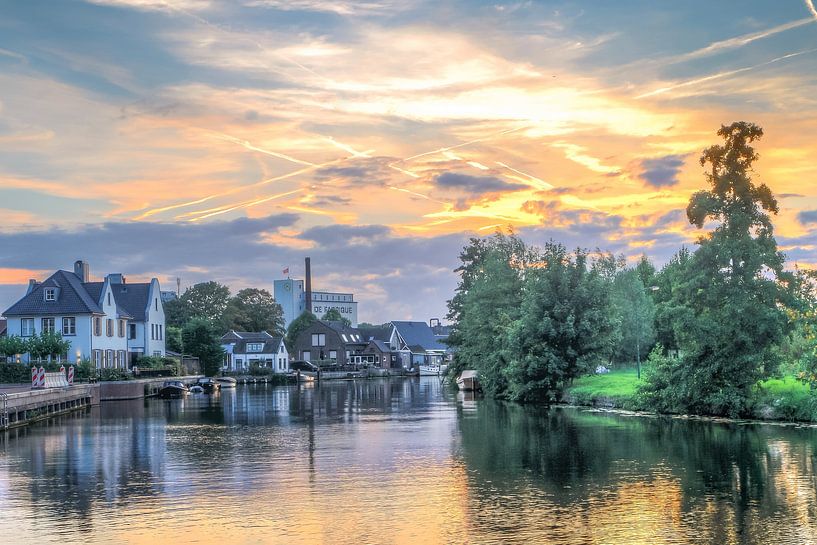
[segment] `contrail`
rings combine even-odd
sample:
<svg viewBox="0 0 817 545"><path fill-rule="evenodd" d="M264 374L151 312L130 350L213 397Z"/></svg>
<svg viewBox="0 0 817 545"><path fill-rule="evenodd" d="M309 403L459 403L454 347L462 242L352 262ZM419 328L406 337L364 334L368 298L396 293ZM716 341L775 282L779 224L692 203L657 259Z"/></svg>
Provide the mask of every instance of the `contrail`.
<svg viewBox="0 0 817 545"><path fill-rule="evenodd" d="M336 140L330 136L322 136L323 139L329 142L335 146L351 154L352 157L371 158L370 154L376 150L368 150L363 152L359 152L350 146L346 144L340 142Z"/></svg>
<svg viewBox="0 0 817 545"><path fill-rule="evenodd" d="M491 139L491 138L518 131L529 127L526 125L493 133L486 136L475 139L462 143L453 146L441 148L427 152L421 153L401 160L404 162L428 155L439 153L443 153L452 150L467 146L472 144Z"/></svg>
<svg viewBox="0 0 817 545"><path fill-rule="evenodd" d="M497 164L512 171L538 183L541 189L548 190L553 189L554 186L538 178L526 173L516 169L502 162L498 161L497 160Z"/></svg>
<svg viewBox="0 0 817 545"><path fill-rule="evenodd" d="M715 42L707 46L691 52L671 57L661 61L663 63L675 63L682 62L715 54L723 50L738 48L758 40L766 38L788 30L816 22L811 17L807 17L783 24L761 31ZM807 4L812 0L806 0Z"/></svg>
<svg viewBox="0 0 817 545"><path fill-rule="evenodd" d="M817 51L817 48L784 55L756 65L723 72L683 82L673 85L657 89L634 97L636 99L640 99L665 93L679 88L686 87L729 76L756 69L784 60L805 54Z"/></svg>
<svg viewBox="0 0 817 545"><path fill-rule="evenodd" d="M194 222L214 216L230 212L242 208L246 208L250 207L300 192L305 190L305 187L292 191L281 193L264 198L247 201L216 211L189 219L188 222Z"/></svg>
<svg viewBox="0 0 817 545"><path fill-rule="evenodd" d="M393 164L389 164L388 167L407 175L416 179L416 178L420 178L420 175L396 166Z"/></svg>
<svg viewBox="0 0 817 545"><path fill-rule="evenodd" d="M806 6L811 13L816 20L817 18L817 9L814 4L812 0L805 0L805 2Z"/></svg>
<svg viewBox="0 0 817 545"><path fill-rule="evenodd" d="M216 137L235 143L252 151L255 151L298 164L310 166L314 166L314 163L294 158L285 154L269 150L255 146L248 141L239 139L225 134L220 134Z"/></svg>

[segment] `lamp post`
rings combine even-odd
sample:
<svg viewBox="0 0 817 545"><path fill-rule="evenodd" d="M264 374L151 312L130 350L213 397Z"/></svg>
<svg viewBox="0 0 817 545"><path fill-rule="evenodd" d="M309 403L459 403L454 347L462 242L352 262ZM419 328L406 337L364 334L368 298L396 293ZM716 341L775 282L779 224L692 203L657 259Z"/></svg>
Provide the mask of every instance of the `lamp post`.
<svg viewBox="0 0 817 545"><path fill-rule="evenodd" d="M81 361L81 351L78 349L77 348L76 355L76 364L79 365L80 365Z"/></svg>

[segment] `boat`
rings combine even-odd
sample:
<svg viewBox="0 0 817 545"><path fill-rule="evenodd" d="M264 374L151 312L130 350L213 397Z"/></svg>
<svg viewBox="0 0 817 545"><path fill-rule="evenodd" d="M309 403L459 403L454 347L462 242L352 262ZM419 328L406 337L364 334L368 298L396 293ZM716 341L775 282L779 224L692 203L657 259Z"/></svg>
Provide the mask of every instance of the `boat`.
<svg viewBox="0 0 817 545"><path fill-rule="evenodd" d="M220 390L220 384L213 378L206 377L204 378L200 378L197 382L197 386L201 387L205 393L214 393Z"/></svg>
<svg viewBox="0 0 817 545"><path fill-rule="evenodd" d="M462 391L478 391L480 388L477 371L473 370L464 370L456 380L458 388Z"/></svg>
<svg viewBox="0 0 817 545"><path fill-rule="evenodd" d="M237 385L237 380L232 377L220 377L216 379L221 388L235 388Z"/></svg>
<svg viewBox="0 0 817 545"><path fill-rule="evenodd" d="M203 387L198 385L195 385L189 388L189 393L204 393L204 391L205 391Z"/></svg>
<svg viewBox="0 0 817 545"><path fill-rule="evenodd" d="M425 364L419 366L419 372L420 376L439 376L442 371L439 365L433 364Z"/></svg>
<svg viewBox="0 0 817 545"><path fill-rule="evenodd" d="M159 390L158 394L159 398L166 399L180 398L185 396L189 391L186 385L180 381L166 381Z"/></svg>

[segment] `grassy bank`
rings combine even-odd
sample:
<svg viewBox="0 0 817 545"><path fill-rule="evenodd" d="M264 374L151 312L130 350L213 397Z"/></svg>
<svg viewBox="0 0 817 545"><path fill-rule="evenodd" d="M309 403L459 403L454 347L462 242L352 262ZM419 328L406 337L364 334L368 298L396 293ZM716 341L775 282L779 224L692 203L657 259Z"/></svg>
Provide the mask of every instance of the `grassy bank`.
<svg viewBox="0 0 817 545"><path fill-rule="evenodd" d="M782 378L772 379L759 383L755 391L755 401L754 416L759 419L817 422L817 395L811 392L809 386L790 375ZM581 377L566 391L564 401L577 405L612 407L630 410L649 410L638 397L637 392L640 381L637 377L635 369L620 369L606 374Z"/></svg>

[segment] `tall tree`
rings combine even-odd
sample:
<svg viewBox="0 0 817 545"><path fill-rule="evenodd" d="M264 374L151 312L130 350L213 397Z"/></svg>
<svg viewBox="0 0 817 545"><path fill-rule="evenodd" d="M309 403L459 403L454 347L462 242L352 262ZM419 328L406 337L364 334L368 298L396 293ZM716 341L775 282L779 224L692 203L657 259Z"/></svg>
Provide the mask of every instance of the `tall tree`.
<svg viewBox="0 0 817 545"><path fill-rule="evenodd" d="M225 329L226 312L230 299L230 291L228 287L213 281L200 283L186 289L179 300L183 310L182 315L186 315L187 320L194 318L201 318L209 321L219 329Z"/></svg>
<svg viewBox="0 0 817 545"><path fill-rule="evenodd" d="M620 360L636 362L637 376L641 377L641 360L643 355L650 352L654 338L654 327L655 307L652 299L648 294L642 281L640 271L636 268L621 271L617 274L613 284L612 295L612 305L616 312L620 335L617 341L616 351Z"/></svg>
<svg viewBox="0 0 817 545"><path fill-rule="evenodd" d="M185 353L199 358L203 373L207 376L215 376L219 371L223 363L224 353L219 341L219 337L211 321L201 318L194 318L185 325L182 331L182 339Z"/></svg>
<svg viewBox="0 0 817 545"><path fill-rule="evenodd" d="M19 336L15 335L10 335L6 337L0 337L0 355L6 356L6 359L11 358L19 354L23 354L27 352L27 344L25 340Z"/></svg>
<svg viewBox="0 0 817 545"><path fill-rule="evenodd" d="M588 371L605 358L610 350L610 338L616 326L609 308L609 285L603 276L608 272L606 260L600 267L589 267L586 253L578 250L571 256L561 244L550 242L544 247L540 263L526 271L521 316L511 327L509 333L510 363L505 372L508 381L509 397L522 401L540 401L548 403L558 401L564 388L575 378Z"/></svg>
<svg viewBox="0 0 817 545"><path fill-rule="evenodd" d="M228 329L256 332L267 331L275 335L281 336L285 334L283 313L280 305L276 303L271 293L267 290L254 288L241 289L229 302L226 312L226 320L228 324Z"/></svg>
<svg viewBox="0 0 817 545"><path fill-rule="evenodd" d="M321 320L330 321L339 321L343 323L347 326L351 326L351 321L341 315L340 311L336 308L331 308L322 316Z"/></svg>
<svg viewBox="0 0 817 545"><path fill-rule="evenodd" d="M770 215L778 212L777 202L767 186L752 179L752 166L758 157L750 144L763 136L760 127L747 122L737 122L719 129L718 133L724 140L723 145L714 145L703 152L700 163L708 168L707 177L711 189L697 192L691 197L687 212L689 222L701 229L707 221L716 222L717 228L699 239L699 245L676 288L675 301L683 308L679 314L682 326L674 329L682 357L661 366L658 376L652 378L653 386L664 385L660 388L646 389L668 408L687 412L737 416L748 413L751 391L758 381L769 376L778 365L777 349L786 334L789 324L784 307L791 303L792 274L783 271L784 257L777 249Z"/></svg>
<svg viewBox="0 0 817 545"><path fill-rule="evenodd" d="M448 317L454 324L447 343L456 349L451 372L458 373L464 369L475 369L479 371L482 387L491 395L505 395L507 388L507 380L504 370L508 362L507 331L521 313L523 277L532 259L531 252L517 236L498 233L492 237L483 239L473 238L460 255L462 265L456 270L461 276L455 295L449 303Z"/></svg>
<svg viewBox="0 0 817 545"><path fill-rule="evenodd" d="M294 353L296 340L300 333L312 325L318 318L310 312L306 311L291 322L287 330L285 342L287 349Z"/></svg>

